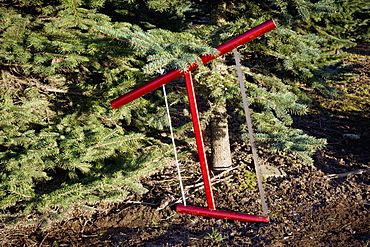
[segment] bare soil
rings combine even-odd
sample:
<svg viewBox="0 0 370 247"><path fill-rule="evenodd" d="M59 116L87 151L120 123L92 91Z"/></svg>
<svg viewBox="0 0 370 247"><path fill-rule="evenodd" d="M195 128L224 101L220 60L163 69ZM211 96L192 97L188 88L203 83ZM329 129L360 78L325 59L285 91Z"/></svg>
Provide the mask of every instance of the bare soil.
<svg viewBox="0 0 370 247"><path fill-rule="evenodd" d="M4 220L0 221L0 246L192 246L356 246L370 246L370 221L369 217L370 201L370 107L366 100L358 101L355 110L342 110L338 108L351 95L370 96L370 92L361 91L364 85L370 85L369 74L369 43L348 50L355 55L351 60L345 62L346 66L359 75L344 85L337 86L339 90L347 89L344 97L326 104L327 115L314 111L309 115L297 117L294 126L302 129L308 134L329 140L326 148L316 153L314 165L308 166L291 156L283 154L269 154L263 146L259 147L260 158L263 163L278 168L287 174L283 177L268 178L264 182L269 211L270 223L254 223L215 219L177 213L174 209L181 198L175 165L171 162L165 169L141 181L149 191L144 196L130 195L126 201L121 203L96 205L92 211L76 210L69 219L49 225L9 226ZM250 146L232 135L233 169L227 172L214 174L213 186L218 209L261 215L259 196L253 171ZM201 186L200 168L193 155L183 156L181 164L188 205L206 207L205 195Z"/></svg>

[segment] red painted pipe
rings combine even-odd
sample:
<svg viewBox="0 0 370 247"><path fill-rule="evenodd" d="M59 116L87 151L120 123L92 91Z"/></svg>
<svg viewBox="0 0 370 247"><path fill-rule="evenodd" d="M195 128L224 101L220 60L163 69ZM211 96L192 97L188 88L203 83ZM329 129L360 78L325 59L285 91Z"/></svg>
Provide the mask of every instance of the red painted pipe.
<svg viewBox="0 0 370 247"><path fill-rule="evenodd" d="M111 102L111 106L114 108L118 108L146 94L165 84L170 82L179 77L183 75L186 72L178 70L173 70L155 79L132 91L122 96ZM270 20L266 22L237 37L231 40L216 48L221 52L217 55L209 55L201 57L202 63L204 64L234 49L239 46L244 44L276 28L276 26L273 20ZM195 64L188 68L188 71L192 71L199 66Z"/></svg>
<svg viewBox="0 0 370 247"><path fill-rule="evenodd" d="M188 206L178 205L175 210L179 213L183 213L207 217L224 219L235 220L249 222L259 222L268 223L269 221L269 217L252 215L240 213L217 210L214 210L203 208Z"/></svg>
<svg viewBox="0 0 370 247"><path fill-rule="evenodd" d="M199 117L196 100L192 77L190 71L185 74L185 79L188 96L190 111L191 112L194 131L198 152L199 160L201 167L202 174L206 197L209 209L215 209L215 204L211 184L208 165L205 152L203 139Z"/></svg>

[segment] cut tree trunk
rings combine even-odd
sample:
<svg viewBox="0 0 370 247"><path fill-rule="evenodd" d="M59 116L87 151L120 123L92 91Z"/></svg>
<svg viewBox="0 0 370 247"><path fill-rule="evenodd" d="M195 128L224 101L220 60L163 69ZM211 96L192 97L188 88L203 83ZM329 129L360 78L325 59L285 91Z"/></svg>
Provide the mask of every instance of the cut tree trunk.
<svg viewBox="0 0 370 247"><path fill-rule="evenodd" d="M231 160L231 156L229 136L228 129L228 124L226 108L226 99L215 109L214 114L210 123L211 137L211 144L212 154L211 158L212 164L212 170L223 170L227 169L232 166Z"/></svg>

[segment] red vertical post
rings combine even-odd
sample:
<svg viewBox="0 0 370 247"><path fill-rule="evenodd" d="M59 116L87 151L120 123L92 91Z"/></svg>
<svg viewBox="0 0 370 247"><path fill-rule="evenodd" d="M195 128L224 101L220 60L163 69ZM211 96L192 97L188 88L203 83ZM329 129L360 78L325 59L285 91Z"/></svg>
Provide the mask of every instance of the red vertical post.
<svg viewBox="0 0 370 247"><path fill-rule="evenodd" d="M208 164L207 162L203 139L199 118L198 110L197 105L192 77L191 73L190 71L185 73L185 79L188 97L192 119L197 148L198 150L198 154L201 167L202 174L204 185L208 207L210 209L215 210L215 204L212 190L211 185L209 170Z"/></svg>

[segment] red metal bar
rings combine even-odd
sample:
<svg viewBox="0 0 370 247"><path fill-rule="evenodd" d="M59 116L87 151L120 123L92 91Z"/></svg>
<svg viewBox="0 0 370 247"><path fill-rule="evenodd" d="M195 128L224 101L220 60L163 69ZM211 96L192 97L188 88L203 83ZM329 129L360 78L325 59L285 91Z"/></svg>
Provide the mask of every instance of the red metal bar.
<svg viewBox="0 0 370 247"><path fill-rule="evenodd" d="M224 55L226 53L231 51L239 46L244 44L276 28L276 23L272 20L270 20L266 22L235 38L215 48L221 52L216 56L212 55L202 56L201 59L203 63L204 64L216 58L216 57Z"/></svg>
<svg viewBox="0 0 370 247"><path fill-rule="evenodd" d="M267 32L271 31L273 29L277 27L272 19L266 22L237 37L231 40L216 48L221 52L217 55L209 55L201 57L202 63L204 64L234 49L239 46L244 44L262 35ZM173 70L155 79L132 91L122 96L111 102L111 106L114 108L118 108L145 94L150 92L164 84L168 83L186 73L183 71L177 70ZM188 71L192 71L199 66L195 64L188 68Z"/></svg>
<svg viewBox="0 0 370 247"><path fill-rule="evenodd" d="M203 208L188 206L178 205L175 210L179 213L183 213L195 215L200 216L215 218L226 219L242 221L251 222L261 222L268 223L269 221L269 217L252 215L240 213L217 210L214 210Z"/></svg>
<svg viewBox="0 0 370 247"><path fill-rule="evenodd" d="M191 72L187 72L185 75L185 79L188 97L191 115L192 115L192 119L197 148L198 150L198 154L201 167L202 174L206 197L209 209L215 209L215 204L212 190L211 185L209 170L205 152L203 138L199 118L196 99L195 94Z"/></svg>

